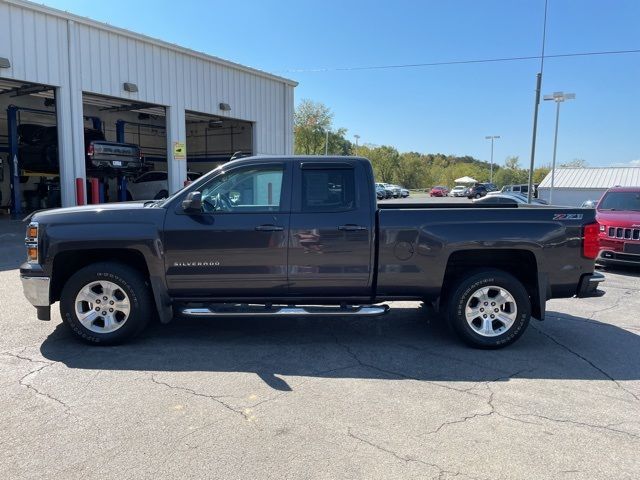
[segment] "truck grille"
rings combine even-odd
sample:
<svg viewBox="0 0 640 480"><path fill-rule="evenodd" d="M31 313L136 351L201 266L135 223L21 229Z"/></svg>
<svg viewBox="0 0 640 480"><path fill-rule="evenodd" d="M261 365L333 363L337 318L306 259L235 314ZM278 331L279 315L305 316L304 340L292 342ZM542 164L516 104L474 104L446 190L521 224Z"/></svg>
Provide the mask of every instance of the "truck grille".
<svg viewBox="0 0 640 480"><path fill-rule="evenodd" d="M638 228L611 227L608 227L608 237L612 238L634 240L640 240L640 229Z"/></svg>

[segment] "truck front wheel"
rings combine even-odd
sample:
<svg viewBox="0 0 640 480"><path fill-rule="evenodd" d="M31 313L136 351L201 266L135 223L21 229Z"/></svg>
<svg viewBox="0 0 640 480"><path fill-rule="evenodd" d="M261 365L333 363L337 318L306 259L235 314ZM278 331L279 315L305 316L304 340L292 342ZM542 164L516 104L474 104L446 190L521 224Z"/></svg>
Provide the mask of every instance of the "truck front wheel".
<svg viewBox="0 0 640 480"><path fill-rule="evenodd" d="M143 276L135 270L122 264L107 262L102 262L86 266L69 278L62 291L60 301L60 310L63 321L77 337L88 343L94 344L111 345L121 343L135 336L143 330L153 312L151 294Z"/></svg>
<svg viewBox="0 0 640 480"><path fill-rule="evenodd" d="M484 270L472 274L458 283L453 294L449 297L448 310L448 318L452 326L461 339L470 345L477 348L492 349L504 347L516 341L525 331L531 317L531 308L529 296L521 282L511 275L503 271L497 270Z"/></svg>

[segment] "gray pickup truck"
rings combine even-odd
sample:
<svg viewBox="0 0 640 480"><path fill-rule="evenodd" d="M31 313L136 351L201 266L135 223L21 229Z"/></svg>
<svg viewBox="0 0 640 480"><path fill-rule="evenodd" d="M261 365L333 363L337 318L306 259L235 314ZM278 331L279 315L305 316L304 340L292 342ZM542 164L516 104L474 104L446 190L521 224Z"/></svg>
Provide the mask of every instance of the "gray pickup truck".
<svg viewBox="0 0 640 480"><path fill-rule="evenodd" d="M125 341L142 330L153 317L165 323L175 316L380 315L389 310L381 301L418 300L435 304L466 343L479 348L498 348L514 342L525 331L531 316L543 320L547 299L593 295L603 276L594 272L594 260L598 252L598 227L593 209L548 207L480 206L465 204L377 204L372 167L367 159L352 157L252 157L231 161L166 199L57 209L39 212L30 217L26 240L28 259L20 269L25 295L37 309L39 319L50 319L50 305L59 300L62 319L79 338L94 344L112 344Z"/></svg>

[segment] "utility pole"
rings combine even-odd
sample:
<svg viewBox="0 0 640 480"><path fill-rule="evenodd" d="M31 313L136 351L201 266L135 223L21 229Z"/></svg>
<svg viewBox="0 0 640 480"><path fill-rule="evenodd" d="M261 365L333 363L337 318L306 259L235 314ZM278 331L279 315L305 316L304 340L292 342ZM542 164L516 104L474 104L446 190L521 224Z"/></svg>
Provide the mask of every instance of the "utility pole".
<svg viewBox="0 0 640 480"><path fill-rule="evenodd" d="M493 170L494 144L494 139L498 139L502 138L498 135L495 135L491 136L485 136L485 139L490 139L491 141L491 150L490 171L490 183L493 183Z"/></svg>
<svg viewBox="0 0 640 480"><path fill-rule="evenodd" d="M354 134L355 142L355 154L357 157L358 153L358 142L360 137L361 136L356 134L355 136Z"/></svg>
<svg viewBox="0 0 640 480"><path fill-rule="evenodd" d="M325 131L325 156L328 156L328 147L329 135L329 131L327 128Z"/></svg>
<svg viewBox="0 0 640 480"><path fill-rule="evenodd" d="M531 152L529 173L528 178L528 182L527 203L531 204L533 191L533 174L535 159L536 138L537 132L538 109L539 109L540 96L542 73L537 73L535 102L533 124Z"/></svg>
<svg viewBox="0 0 640 480"><path fill-rule="evenodd" d="M555 178L556 155L557 151L557 145L559 121L560 110L560 106L564 101L575 99L575 94L571 93L555 92L554 93L543 97L545 101L556 101L556 117L554 139L553 154L551 176L551 182L549 200L549 204L552 204L553 198Z"/></svg>

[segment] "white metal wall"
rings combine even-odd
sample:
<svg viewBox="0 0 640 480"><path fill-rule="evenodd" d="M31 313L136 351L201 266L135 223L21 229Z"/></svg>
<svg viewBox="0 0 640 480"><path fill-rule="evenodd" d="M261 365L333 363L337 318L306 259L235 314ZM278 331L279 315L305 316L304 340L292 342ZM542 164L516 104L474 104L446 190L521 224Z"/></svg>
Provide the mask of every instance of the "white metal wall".
<svg viewBox="0 0 640 480"><path fill-rule="evenodd" d="M553 199L553 204L559 206L580 206L585 200L599 200L606 190L607 189L582 189L560 188L554 188ZM546 187L539 187L538 191L539 198L549 201L550 188Z"/></svg>
<svg viewBox="0 0 640 480"><path fill-rule="evenodd" d="M0 70L0 77L56 86L61 159L73 158L73 162L61 161L61 178L63 182L63 205L72 205L75 200L71 186L75 177L85 178L83 144L82 91L167 106L167 157L172 158L173 141L186 142L184 110L188 110L254 122L254 153L259 154L291 154L293 150L293 90L296 83L155 40L137 34L21 0L0 0L0 56L9 58L12 68ZM177 190L186 178L186 161L169 161L170 187ZM123 82L136 83L139 92L129 93L123 90ZM225 112L218 109L221 102L229 104L232 111Z"/></svg>

